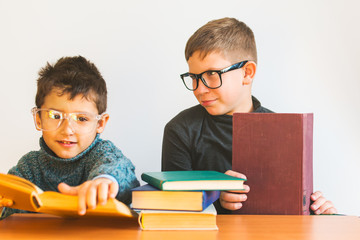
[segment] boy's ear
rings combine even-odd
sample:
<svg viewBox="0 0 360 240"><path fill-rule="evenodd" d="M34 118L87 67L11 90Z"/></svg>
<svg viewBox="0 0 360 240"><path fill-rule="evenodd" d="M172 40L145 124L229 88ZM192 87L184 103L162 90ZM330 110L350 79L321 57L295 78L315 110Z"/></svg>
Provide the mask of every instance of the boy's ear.
<svg viewBox="0 0 360 240"><path fill-rule="evenodd" d="M41 113L35 113L38 115L34 115L34 120L36 129L39 131L41 131L41 120L40 116L37 116Z"/></svg>
<svg viewBox="0 0 360 240"><path fill-rule="evenodd" d="M109 119L109 115L108 114L104 114L102 117L102 119L98 121L98 125L96 131L98 133L102 133L104 130L107 123Z"/></svg>
<svg viewBox="0 0 360 240"><path fill-rule="evenodd" d="M255 76L256 71L257 67L256 63L252 61L248 61L244 67L243 67L245 75L244 74L243 85L250 85L252 83L253 79Z"/></svg>

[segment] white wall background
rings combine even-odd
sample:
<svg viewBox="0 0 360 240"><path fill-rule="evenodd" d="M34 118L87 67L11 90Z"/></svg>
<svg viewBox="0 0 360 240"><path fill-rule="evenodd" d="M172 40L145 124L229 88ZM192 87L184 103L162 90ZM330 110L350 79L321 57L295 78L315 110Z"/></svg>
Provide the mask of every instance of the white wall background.
<svg viewBox="0 0 360 240"><path fill-rule="evenodd" d="M190 1L186 0L178 1L155 0L149 1L114 1L68 0L56 1L0 0L0 101L1 107L0 172L6 172L28 151L38 149L38 139L41 135L34 129L30 109L34 106L37 72L48 61L53 63L62 56L82 55L94 62L108 83L110 121L102 137L113 141L136 166L137 177L143 172L160 170L162 136L164 125L181 110L196 104L195 98L182 84L178 74L188 71L183 52L187 40L194 31L210 20L228 16L237 18L248 24L254 31L258 45L259 65L253 88L254 95L262 101L263 105L277 112L313 112L315 116L314 131L314 188L323 191L327 198L333 201L340 213L360 215L360 192L359 187L360 157L360 44L359 16L360 2L356 0L306 0L298 1L276 0Z"/></svg>

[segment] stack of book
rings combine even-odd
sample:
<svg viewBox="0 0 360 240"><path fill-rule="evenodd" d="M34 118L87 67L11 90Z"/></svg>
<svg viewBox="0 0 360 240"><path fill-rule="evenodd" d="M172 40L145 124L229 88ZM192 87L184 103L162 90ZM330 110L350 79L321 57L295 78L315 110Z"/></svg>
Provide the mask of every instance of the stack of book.
<svg viewBox="0 0 360 240"><path fill-rule="evenodd" d="M148 172L141 175L142 180L148 183L148 184L132 189L132 208L139 213L139 224L143 230L217 230L216 219L216 210L213 204L220 196L220 190L242 190L244 179L234 177L215 171L170 171L168 172Z"/></svg>

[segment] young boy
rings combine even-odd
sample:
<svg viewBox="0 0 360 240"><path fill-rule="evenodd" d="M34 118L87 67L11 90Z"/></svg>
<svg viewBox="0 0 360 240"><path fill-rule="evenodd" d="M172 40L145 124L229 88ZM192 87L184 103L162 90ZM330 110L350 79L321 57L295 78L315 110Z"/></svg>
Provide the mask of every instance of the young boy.
<svg viewBox="0 0 360 240"><path fill-rule="evenodd" d="M136 178L133 165L111 141L100 139L99 134L103 132L109 117L105 112L107 105L107 94L106 83L95 65L79 55L78 57L67 57L59 59L55 65L48 64L39 72L38 87L36 97L36 108L32 109L36 129L43 131L40 140L40 150L30 152L21 158L17 165L9 170L8 174L13 174L29 180L45 191L57 191L66 194L79 196L79 215L84 215L87 208L93 209L98 204L105 204L109 198L115 198L127 204L131 203L131 196L130 189L140 185ZM4 207L1 218L5 218L13 213L23 211L7 208L12 205L12 199L4 199L0 198L0 207Z"/></svg>
<svg viewBox="0 0 360 240"><path fill-rule="evenodd" d="M234 112L251 112L262 113L271 112L269 109L262 107L259 101L251 95L251 88L257 66L257 53L254 35L251 29L243 23L233 18L224 18L209 22L195 32L188 41L185 50L185 55L189 68L189 72L181 75L183 82L188 90L192 91L200 104L182 111L167 124L164 131L162 157L162 171L187 170L213 170L218 171L241 178L247 178L243 174L232 171L232 116ZM245 191L237 192L222 192L219 201L215 205L219 213L228 213L232 210L240 209L247 198L246 193L250 190L249 186L245 186ZM324 213L328 214L337 213L333 204L325 199L320 192L315 192L312 196L313 204L311 208L318 214Z"/></svg>

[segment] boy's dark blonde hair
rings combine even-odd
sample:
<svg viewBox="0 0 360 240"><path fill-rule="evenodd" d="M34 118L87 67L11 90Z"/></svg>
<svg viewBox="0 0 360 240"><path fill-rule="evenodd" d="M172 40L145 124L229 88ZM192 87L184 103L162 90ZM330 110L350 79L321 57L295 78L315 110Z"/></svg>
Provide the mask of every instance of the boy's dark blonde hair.
<svg viewBox="0 0 360 240"><path fill-rule="evenodd" d="M200 51L200 56L204 59L210 52L218 52L223 53L225 57L235 61L251 60L257 63L257 53L255 39L253 32L246 24L234 18L223 18L215 20L209 22L197 30L189 39L186 45L185 54L186 62L196 51Z"/></svg>
<svg viewBox="0 0 360 240"><path fill-rule="evenodd" d="M59 90L59 95L70 94L70 100L74 99L76 96L81 95L87 99L93 101L96 105L99 114L105 113L107 106L107 92L106 83L96 66L91 62L81 56L77 56L75 57L65 57L61 58L53 65L47 63L47 65L39 71L39 77L37 81L37 92L35 101L37 108L41 108L44 103L46 96L50 94L54 90Z"/></svg>

